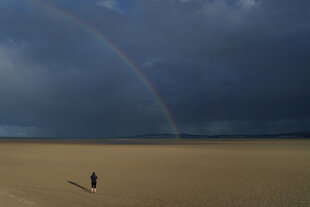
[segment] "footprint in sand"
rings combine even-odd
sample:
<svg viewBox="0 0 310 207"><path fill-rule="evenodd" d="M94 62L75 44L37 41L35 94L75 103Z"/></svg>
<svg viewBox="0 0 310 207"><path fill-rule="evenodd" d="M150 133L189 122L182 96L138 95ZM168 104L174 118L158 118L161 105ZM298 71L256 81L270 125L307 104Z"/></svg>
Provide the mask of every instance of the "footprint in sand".
<svg viewBox="0 0 310 207"><path fill-rule="evenodd" d="M28 207L37 207L38 205L33 201L31 201L27 199L17 196L8 192L8 189L0 189L0 207L21 207L19 206Z"/></svg>

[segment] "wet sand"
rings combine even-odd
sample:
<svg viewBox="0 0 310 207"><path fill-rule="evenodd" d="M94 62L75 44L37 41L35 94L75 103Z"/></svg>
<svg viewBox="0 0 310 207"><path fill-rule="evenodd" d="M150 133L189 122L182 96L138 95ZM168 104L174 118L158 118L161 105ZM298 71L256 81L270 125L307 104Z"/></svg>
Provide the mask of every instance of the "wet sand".
<svg viewBox="0 0 310 207"><path fill-rule="evenodd" d="M0 207L31 206L53 207L80 206L216 206L310 206L310 140L223 140L193 141L165 143L153 143L107 144L78 141L64 141L51 142L31 141L16 141L0 141ZM93 170L98 175L97 194L89 194L90 176Z"/></svg>

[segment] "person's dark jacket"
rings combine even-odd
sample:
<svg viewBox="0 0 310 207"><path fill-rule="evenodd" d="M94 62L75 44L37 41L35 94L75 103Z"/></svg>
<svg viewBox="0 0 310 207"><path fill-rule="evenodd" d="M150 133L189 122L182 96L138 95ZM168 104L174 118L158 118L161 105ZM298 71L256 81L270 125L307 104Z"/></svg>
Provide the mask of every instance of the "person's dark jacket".
<svg viewBox="0 0 310 207"><path fill-rule="evenodd" d="M91 178L91 182L94 183L96 182L97 178L98 177L94 174L96 173L93 173L90 178Z"/></svg>

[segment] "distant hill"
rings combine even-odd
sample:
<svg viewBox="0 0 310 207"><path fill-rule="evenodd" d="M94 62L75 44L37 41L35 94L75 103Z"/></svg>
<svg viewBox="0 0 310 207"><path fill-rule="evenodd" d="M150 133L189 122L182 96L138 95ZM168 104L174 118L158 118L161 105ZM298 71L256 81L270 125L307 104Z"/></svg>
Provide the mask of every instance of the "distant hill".
<svg viewBox="0 0 310 207"><path fill-rule="evenodd" d="M177 134L163 133L161 134L142 134L131 136L104 137L67 137L1 137L0 135L0 140L12 139L19 140L43 140L41 139L50 140L74 140L95 139L102 140L107 139L116 140L145 139L163 139L161 140L170 139L180 139L178 138L185 139L258 139L271 138L278 139L276 138L283 139L292 139L296 138L306 139L310 138L310 133L289 133L267 134L235 134L213 135L181 134Z"/></svg>
<svg viewBox="0 0 310 207"><path fill-rule="evenodd" d="M125 137L127 138L140 139L171 139L175 138L190 139L214 139L221 138L225 139L236 138L245 138L243 139L250 138L310 138L310 133L289 133L269 134L254 134L256 135L250 134L241 134L221 135L206 135L186 134L177 134L179 135L174 134L170 134L166 133L168 134L147 134L137 135L129 137Z"/></svg>

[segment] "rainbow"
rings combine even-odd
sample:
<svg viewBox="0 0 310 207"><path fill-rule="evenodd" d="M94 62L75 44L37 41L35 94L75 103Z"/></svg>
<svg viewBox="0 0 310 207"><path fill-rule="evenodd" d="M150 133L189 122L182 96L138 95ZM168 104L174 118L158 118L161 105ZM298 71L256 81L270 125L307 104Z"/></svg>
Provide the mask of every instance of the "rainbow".
<svg viewBox="0 0 310 207"><path fill-rule="evenodd" d="M116 55L133 71L146 87L158 103L162 111L170 125L173 133L177 135L177 138L181 138L179 136L180 133L178 129L177 125L163 100L155 89L150 82L145 76L134 62L123 52L114 44L110 41L102 34L95 30L95 29L76 17L65 11L59 8L42 1L38 0L25 0L36 5L40 6L49 10L60 16L65 18L81 28L85 31L92 35L92 36L98 40L113 51L115 55Z"/></svg>

